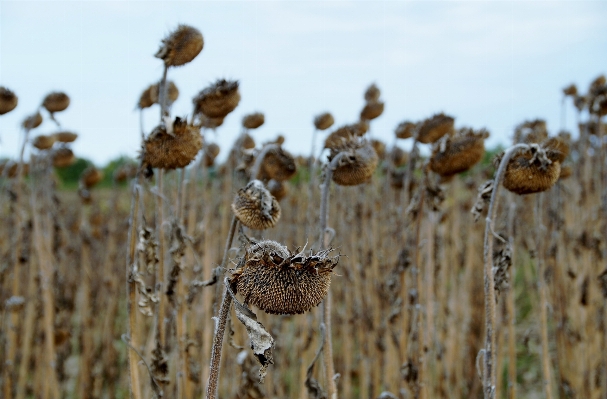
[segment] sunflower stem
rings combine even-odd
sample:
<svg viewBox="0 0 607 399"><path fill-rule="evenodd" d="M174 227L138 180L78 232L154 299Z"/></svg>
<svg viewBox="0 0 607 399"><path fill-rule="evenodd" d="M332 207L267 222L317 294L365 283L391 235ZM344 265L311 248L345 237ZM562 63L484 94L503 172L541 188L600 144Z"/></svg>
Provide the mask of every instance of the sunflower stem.
<svg viewBox="0 0 607 399"><path fill-rule="evenodd" d="M484 249L483 253L484 261L485 330L485 344L483 360L483 376L482 374L484 399L494 399L496 394L497 369L496 365L497 357L496 339L495 335L496 321L496 309L495 286L493 274L493 240L494 222L496 217L498 204L498 195L499 187L505 173L508 164L511 158L518 150L530 148L527 144L517 144L507 149L499 165L494 181L494 187L492 192L487 215L484 237Z"/></svg>

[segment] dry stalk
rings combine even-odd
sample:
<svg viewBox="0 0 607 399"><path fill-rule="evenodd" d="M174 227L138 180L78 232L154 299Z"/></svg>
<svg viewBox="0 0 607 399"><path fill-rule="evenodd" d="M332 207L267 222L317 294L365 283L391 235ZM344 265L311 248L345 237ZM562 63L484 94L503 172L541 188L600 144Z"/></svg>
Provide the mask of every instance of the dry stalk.
<svg viewBox="0 0 607 399"><path fill-rule="evenodd" d="M540 297L540 317L541 355L543 381L544 391L547 399L553 399L552 388L551 366L549 356L547 309L548 305L546 273L544 263L544 258L543 235L545 228L542 221L542 202L543 196L540 192L536 197L535 217L536 233L536 257L538 277L538 285Z"/></svg>
<svg viewBox="0 0 607 399"><path fill-rule="evenodd" d="M517 151L530 148L527 144L516 144L506 150L496 173L494 186L489 205L484 236L484 283L485 305L485 343L483 359L483 371L482 375L484 399L494 399L496 391L497 369L497 353L495 332L496 324L496 310L495 285L493 274L493 247L494 225L497 212L499 187L505 173L508 164L511 158Z"/></svg>

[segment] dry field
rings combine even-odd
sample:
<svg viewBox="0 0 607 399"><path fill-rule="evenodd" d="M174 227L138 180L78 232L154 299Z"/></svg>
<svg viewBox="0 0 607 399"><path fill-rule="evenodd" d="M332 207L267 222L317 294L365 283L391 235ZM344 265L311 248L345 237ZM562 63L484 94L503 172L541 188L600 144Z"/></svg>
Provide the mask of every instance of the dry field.
<svg viewBox="0 0 607 399"><path fill-rule="evenodd" d="M58 123L70 100L64 93L51 93L23 124L23 149L14 161L2 162L0 184L0 360L0 396L4 398L357 398L558 398L607 399L607 128L601 119L607 112L607 84L601 75L583 95L574 85L564 89L563 106L577 108L579 132L550 134L542 120L523 122L513 132L513 145L493 157L484 151L485 130L459 127L453 117L443 114L398 125L392 144L373 139L373 120L382 114L384 105L379 87L368 87L360 121L336 128L329 113L317 115L310 127L311 139L323 135L323 148L295 157L282 148L283 136L270 143L254 143L255 129L264 124L263 113L245 116L241 134L222 165L215 162L220 148L209 140L240 101L238 82L219 80L195 96L190 120L171 115L171 104L178 99L178 86L169 81L171 68L189 63L203 48L203 36L193 27L181 26L163 40L157 56L165 65L162 79L145 90L138 103L141 112L159 112L159 125L141 134L142 148L138 160L119 167L113 175L114 187L98 187L103 173L91 166L82 173L78 190L60 190L57 172L76 161L69 144L78 138ZM18 103L15 93L0 87L0 115L12 111ZM57 122L57 134L37 137L35 129L43 116ZM408 140L414 143L410 153L398 147Z"/></svg>

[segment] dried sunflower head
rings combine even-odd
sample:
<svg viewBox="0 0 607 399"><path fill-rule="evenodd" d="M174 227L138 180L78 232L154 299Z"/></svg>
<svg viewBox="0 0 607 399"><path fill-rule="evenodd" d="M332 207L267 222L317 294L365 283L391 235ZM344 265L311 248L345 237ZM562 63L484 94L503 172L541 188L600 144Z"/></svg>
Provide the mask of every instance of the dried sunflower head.
<svg viewBox="0 0 607 399"><path fill-rule="evenodd" d="M16 108L18 104L18 97L12 91L7 88L0 86L0 115L6 114Z"/></svg>
<svg viewBox="0 0 607 399"><path fill-rule="evenodd" d="M42 116L39 111L37 113L26 118L22 123L22 127L26 129L32 129L36 128L41 125L43 120Z"/></svg>
<svg viewBox="0 0 607 399"><path fill-rule="evenodd" d="M562 163L569 154L570 149L569 145L566 141L559 137L552 137L545 140L542 144L542 148L544 148L546 152L548 159L554 162L558 162Z"/></svg>
<svg viewBox="0 0 607 399"><path fill-rule="evenodd" d="M64 131L56 133L53 136L57 142L66 143L74 142L77 138L79 136L75 133L67 131Z"/></svg>
<svg viewBox="0 0 607 399"><path fill-rule="evenodd" d="M546 121L541 119L535 119L537 120L526 121L520 124L515 128L514 141L516 143L526 143L528 144L535 143L539 144L548 138L548 133L546 123Z"/></svg>
<svg viewBox="0 0 607 399"><path fill-rule="evenodd" d="M52 147L56 141L56 137L53 135L39 135L32 140L32 145L36 148L40 150L44 150L48 149Z"/></svg>
<svg viewBox="0 0 607 399"><path fill-rule="evenodd" d="M564 88L563 90L563 94L566 96L570 96L575 97L578 93L577 86L574 84L570 84L570 85Z"/></svg>
<svg viewBox="0 0 607 399"><path fill-rule="evenodd" d="M265 121L265 117L263 113L257 112L255 113L249 114L244 116L242 122L243 127L247 128L248 129L254 129L258 128L263 125Z"/></svg>
<svg viewBox="0 0 607 399"><path fill-rule="evenodd" d="M378 117L383 113L384 109L384 103L380 101L374 101L372 102L368 102L363 109L360 114L361 120L372 120Z"/></svg>
<svg viewBox="0 0 607 399"><path fill-rule="evenodd" d="M332 271L339 261L339 256L329 257L331 250L321 251L315 254L311 251L306 255L303 251L299 253L291 253L286 246L274 241L266 240L257 243L246 249L245 255L241 258L236 269L230 278L230 283L234 292L238 292L243 296L245 304L253 305L270 314L301 314L308 311L319 304L327 295L330 285Z"/></svg>
<svg viewBox="0 0 607 399"><path fill-rule="evenodd" d="M212 144L207 145L204 150L204 163L206 167L209 167L213 165L216 158L220 152L220 147L215 143L210 143Z"/></svg>
<svg viewBox="0 0 607 399"><path fill-rule="evenodd" d="M333 117L330 113L326 112L319 115L314 118L314 124L317 130L325 130L329 128L334 124L334 119Z"/></svg>
<svg viewBox="0 0 607 399"><path fill-rule="evenodd" d="M89 189L93 187L99 183L103 178L103 173L94 167L90 166L81 173L80 180L84 188Z"/></svg>
<svg viewBox="0 0 607 399"><path fill-rule="evenodd" d="M271 194L277 201L281 201L285 197L287 196L288 192L288 183L285 181L281 181L272 179L267 183L267 188Z"/></svg>
<svg viewBox="0 0 607 399"><path fill-rule="evenodd" d="M340 160L336 168L333 172L332 179L336 184L340 185L349 186L361 184L369 180L373 174L377 166L379 160L377 154L369 142L358 138L355 138L331 149L329 157L329 163L339 154L342 153Z"/></svg>
<svg viewBox="0 0 607 399"><path fill-rule="evenodd" d="M454 118L443 113L439 113L423 121L419 127L417 139L420 143L426 144L435 142L446 134L452 131L454 123Z"/></svg>
<svg viewBox="0 0 607 399"><path fill-rule="evenodd" d="M408 121L404 121L397 126L395 130L395 134L397 138L401 139L405 139L413 137L414 131L417 125L418 124Z"/></svg>
<svg viewBox="0 0 607 399"><path fill-rule="evenodd" d="M167 81L166 84L167 85L166 92L167 94L166 105L170 107L179 97L179 91L176 85L171 81ZM160 104L160 83L156 83L158 84L151 85L149 89L149 98L152 102L152 104Z"/></svg>
<svg viewBox="0 0 607 399"><path fill-rule="evenodd" d="M559 178L561 169L560 162L549 160L545 147L535 144L531 144L529 150L520 151L512 157L507 166L502 185L510 191L520 195L535 193L545 191L552 187Z"/></svg>
<svg viewBox="0 0 607 399"><path fill-rule="evenodd" d="M228 81L221 78L209 87L201 91L193 100L195 114L203 114L210 118L222 118L226 116L236 108L241 98L239 91L239 85L238 81Z"/></svg>
<svg viewBox="0 0 607 399"><path fill-rule="evenodd" d="M186 25L179 25L176 30L169 34L166 38L162 40L162 44L155 57L162 59L167 67L180 66L190 62L200 53L203 48L204 42L201 32L196 28Z"/></svg>
<svg viewBox="0 0 607 399"><path fill-rule="evenodd" d="M394 166L399 167L405 165L408 161L408 153L403 150L402 148L395 146L390 153L390 158Z"/></svg>
<svg viewBox="0 0 607 399"><path fill-rule="evenodd" d="M444 177L454 175L468 170L482 159L485 151L484 144L484 139L488 137L489 133L483 129L477 132L471 129L462 129L453 137L447 135L442 137L438 142L434 143L432 155L430 161L430 167L432 171Z"/></svg>
<svg viewBox="0 0 607 399"><path fill-rule="evenodd" d="M258 230L262 230L273 227L277 222L281 214L281 209L277 201L264 186L262 182L258 180L252 180L243 188L236 195L232 204L232 209L235 215L242 224L247 227Z"/></svg>
<svg viewBox="0 0 607 399"><path fill-rule="evenodd" d="M76 157L71 149L63 147L61 147L55 150L54 150L52 158L54 167L61 168L66 167L72 165L76 161Z"/></svg>
<svg viewBox="0 0 607 399"><path fill-rule="evenodd" d="M60 112L64 110L68 107L70 103L70 99L68 95L62 92L51 92L44 98L42 106L50 113Z"/></svg>
<svg viewBox="0 0 607 399"><path fill-rule="evenodd" d="M143 109L148 108L155 104L155 100L152 97L152 91L153 89L156 85L153 84L149 86L142 92L138 103L137 106L139 109Z"/></svg>
<svg viewBox="0 0 607 399"><path fill-rule="evenodd" d="M379 159L383 159L386 153L386 145L385 143L381 141L376 139L371 139L370 142L373 148L377 154Z"/></svg>
<svg viewBox="0 0 607 399"><path fill-rule="evenodd" d="M296 173L297 169L295 159L292 154L285 150L280 145L278 147L267 152L261 164L261 169L263 174L271 179L282 181L290 179Z"/></svg>
<svg viewBox="0 0 607 399"><path fill-rule="evenodd" d="M198 128L188 124L186 120L176 117L172 127L172 132L169 132L164 124L157 126L145 140L143 148L143 166L151 168L173 169L186 167L196 156L202 147L202 138Z"/></svg>
<svg viewBox="0 0 607 399"><path fill-rule="evenodd" d="M366 102L375 102L379 100L381 93L380 89L373 83L366 90L364 96L364 98Z"/></svg>

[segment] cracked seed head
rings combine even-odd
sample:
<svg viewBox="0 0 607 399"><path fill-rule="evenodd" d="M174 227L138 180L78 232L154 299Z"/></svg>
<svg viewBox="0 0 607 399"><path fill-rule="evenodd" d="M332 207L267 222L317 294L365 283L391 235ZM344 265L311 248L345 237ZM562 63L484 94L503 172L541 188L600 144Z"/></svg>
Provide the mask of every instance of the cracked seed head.
<svg viewBox="0 0 607 399"><path fill-rule="evenodd" d="M0 86L0 115L6 114L16 108L18 104L18 97L12 91L7 88Z"/></svg>
<svg viewBox="0 0 607 399"><path fill-rule="evenodd" d="M442 137L453 130L454 122L454 118L443 113L439 113L423 121L419 127L417 140L421 143L427 144L436 142Z"/></svg>
<svg viewBox="0 0 607 399"><path fill-rule="evenodd" d="M290 179L296 173L297 169L294 157L290 153L279 146L278 148L273 149L268 152L262 162L261 169L263 174L271 179L282 181Z"/></svg>
<svg viewBox="0 0 607 399"><path fill-rule="evenodd" d="M325 130L329 128L334 124L334 119L333 117L330 113L326 112L319 115L314 118L314 124L317 130Z"/></svg>
<svg viewBox="0 0 607 399"><path fill-rule="evenodd" d="M239 91L239 85L238 81L229 81L221 79L202 91L193 99L195 114L203 114L210 118L222 118L226 116L236 108L241 98Z"/></svg>
<svg viewBox="0 0 607 399"><path fill-rule="evenodd" d="M229 279L233 290L241 294L244 299L245 304L253 305L269 314L301 314L310 310L321 302L327 294L330 286L332 272L339 260L339 256L329 257L331 250L326 250L315 253L292 253L286 247L275 241L266 240L254 244L246 250L245 254L240 260L236 270Z"/></svg>
<svg viewBox="0 0 607 399"><path fill-rule="evenodd" d="M263 113L258 112L256 113L249 114L243 117L242 123L243 127L247 128L248 129L254 129L258 128L263 125L265 121L265 117Z"/></svg>
<svg viewBox="0 0 607 399"><path fill-rule="evenodd" d="M343 153L339 162L336 168L333 172L332 180L339 185L348 186L359 185L369 180L373 174L378 164L379 158L370 143L365 140L355 138L341 145L331 149L329 157L329 162L340 153Z"/></svg>
<svg viewBox="0 0 607 399"><path fill-rule="evenodd" d="M532 144L530 150L520 152L512 157L506 169L503 182L503 186L510 191L520 195L529 194L545 191L552 187L559 178L561 167L560 162L552 161L547 156L546 149L536 144Z"/></svg>
<svg viewBox="0 0 607 399"><path fill-rule="evenodd" d="M202 139L199 128L188 124L186 120L176 117L172 129L172 133L167 132L166 126L163 124L156 127L145 140L143 150L143 162L144 167L168 169L182 168L188 165L196 156L202 147Z"/></svg>
<svg viewBox="0 0 607 399"><path fill-rule="evenodd" d="M199 30L190 26L182 24L178 26L176 30L169 34L166 38L162 40L162 45L154 57L162 59L167 67L181 66L190 62L200 53L203 48L204 44L203 36Z"/></svg>
<svg viewBox="0 0 607 399"><path fill-rule="evenodd" d="M52 113L64 111L68 107L70 103L70 99L68 95L62 92L52 92L47 95L43 101L43 106L48 112L52 114Z"/></svg>
<svg viewBox="0 0 607 399"><path fill-rule="evenodd" d="M361 120L372 120L382 115L384 108L384 103L380 101L376 101L372 102L368 102L363 109L360 114Z"/></svg>
<svg viewBox="0 0 607 399"><path fill-rule="evenodd" d="M53 135L39 135L32 140L32 145L36 148L40 150L46 150L52 147L56 141L56 137Z"/></svg>
<svg viewBox="0 0 607 399"><path fill-rule="evenodd" d="M458 134L452 137L448 135L444 136L433 145L433 152L430 161L430 167L432 171L444 177L451 176L468 170L481 160L485 152L484 143L484 139L488 137L489 133L483 129L477 132L471 129L461 129Z"/></svg>
<svg viewBox="0 0 607 399"><path fill-rule="evenodd" d="M264 186L262 182L258 180L252 180L243 188L236 195L232 204L232 209L235 215L242 224L247 227L258 230L263 230L269 228L274 227L281 215L281 209L277 201Z"/></svg>

